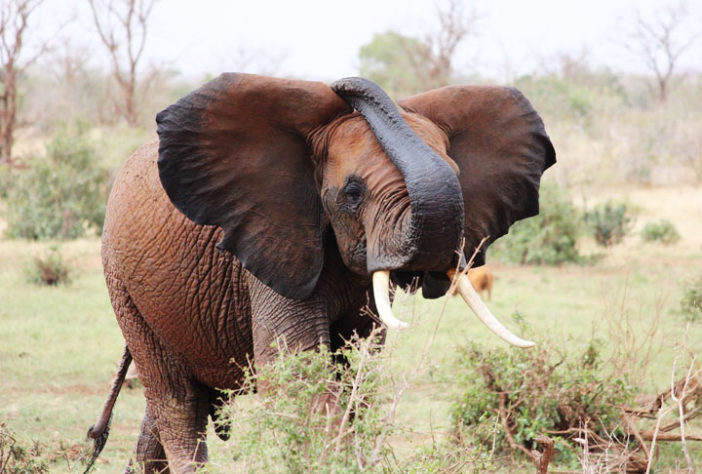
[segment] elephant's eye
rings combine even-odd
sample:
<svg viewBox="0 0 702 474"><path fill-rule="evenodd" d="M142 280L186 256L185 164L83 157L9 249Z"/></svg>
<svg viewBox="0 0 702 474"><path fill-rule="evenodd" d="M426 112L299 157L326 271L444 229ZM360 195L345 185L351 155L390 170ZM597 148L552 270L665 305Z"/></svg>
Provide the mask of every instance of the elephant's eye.
<svg viewBox="0 0 702 474"><path fill-rule="evenodd" d="M350 211L356 211L361 204L363 203L365 191L365 186L363 182L356 179L349 179L344 188L345 201L344 206Z"/></svg>

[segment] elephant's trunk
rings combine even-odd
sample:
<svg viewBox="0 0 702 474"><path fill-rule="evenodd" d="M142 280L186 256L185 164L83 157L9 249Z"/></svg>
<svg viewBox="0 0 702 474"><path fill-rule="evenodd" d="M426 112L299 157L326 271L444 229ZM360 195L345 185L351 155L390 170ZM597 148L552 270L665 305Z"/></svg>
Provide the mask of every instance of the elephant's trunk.
<svg viewBox="0 0 702 474"><path fill-rule="evenodd" d="M463 236L464 222L463 196L457 176L448 163L411 130L390 98L373 82L360 78L344 78L332 84L331 88L364 117L382 148L403 176L410 201L410 224L398 251L381 253L368 258L368 271L399 269L445 271L455 264L456 254Z"/></svg>

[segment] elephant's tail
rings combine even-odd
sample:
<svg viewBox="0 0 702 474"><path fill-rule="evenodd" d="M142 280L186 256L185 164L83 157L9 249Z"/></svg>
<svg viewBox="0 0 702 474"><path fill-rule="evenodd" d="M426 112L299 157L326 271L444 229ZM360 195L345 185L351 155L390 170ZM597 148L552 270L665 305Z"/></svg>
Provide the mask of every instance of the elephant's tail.
<svg viewBox="0 0 702 474"><path fill-rule="evenodd" d="M90 427L87 434L88 438L94 440L93 452L84 474L88 473L105 445L109 435L109 427L113 408L120 391L132 359L129 349L126 345L122 356L118 370L113 380L111 389L98 420L96 424Z"/></svg>

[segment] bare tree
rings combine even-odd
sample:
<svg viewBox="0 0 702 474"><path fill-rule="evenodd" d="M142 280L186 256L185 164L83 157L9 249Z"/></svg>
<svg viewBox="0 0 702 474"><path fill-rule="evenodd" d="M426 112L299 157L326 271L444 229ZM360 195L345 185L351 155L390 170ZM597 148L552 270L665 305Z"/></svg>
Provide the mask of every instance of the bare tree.
<svg viewBox="0 0 702 474"><path fill-rule="evenodd" d="M435 60L430 74L447 84L452 74L453 59L457 48L468 36L474 35L479 16L475 8L467 8L464 0L447 0L443 8L437 3L437 15L439 22L439 30L432 36L426 38L426 43L435 53Z"/></svg>
<svg viewBox="0 0 702 474"><path fill-rule="evenodd" d="M122 94L122 102L118 109L123 116L131 126L136 126L138 122L137 99L137 68L142 57L146 43L148 20L156 0L87 0L91 8L94 23L101 41L109 53L113 76Z"/></svg>
<svg viewBox="0 0 702 474"><path fill-rule="evenodd" d="M684 30L689 16L689 9L686 2L680 2L670 5L653 19L644 18L642 14L638 12L629 40L625 45L630 51L643 59L648 70L654 74L657 96L661 101L665 101L668 93L670 83L681 55L687 51L702 34L702 25L698 25L696 29L690 30Z"/></svg>
<svg viewBox="0 0 702 474"><path fill-rule="evenodd" d="M476 24L480 17L474 8L467 8L465 0L447 0L443 2L435 4L439 28L434 32L425 36L422 41L423 47L418 50L406 51L417 76L422 81L421 88L424 90L447 85L450 81L453 72L453 61L457 48L466 38L475 33ZM406 41L406 46L410 48L410 43Z"/></svg>
<svg viewBox="0 0 702 474"><path fill-rule="evenodd" d="M361 74L367 76L396 95L407 95L449 84L454 74L454 61L459 45L474 33L479 16L475 9L466 6L466 0L446 0L436 3L436 12L439 28L421 37L406 36L394 31L374 35L373 40L362 47L359 53Z"/></svg>
<svg viewBox="0 0 702 474"><path fill-rule="evenodd" d="M58 83L71 83L75 82L80 74L87 70L91 57L91 53L90 49L87 45L77 43L69 38L67 38L57 47L47 59L45 66L49 75Z"/></svg>
<svg viewBox="0 0 702 474"><path fill-rule="evenodd" d="M46 47L42 46L32 57L23 60L23 55L29 18L35 9L41 4L44 0L3 0L0 9L0 151L0 163L13 165L12 149L14 144L14 133L17 123L17 108L18 80L26 69L30 65L45 51Z"/></svg>

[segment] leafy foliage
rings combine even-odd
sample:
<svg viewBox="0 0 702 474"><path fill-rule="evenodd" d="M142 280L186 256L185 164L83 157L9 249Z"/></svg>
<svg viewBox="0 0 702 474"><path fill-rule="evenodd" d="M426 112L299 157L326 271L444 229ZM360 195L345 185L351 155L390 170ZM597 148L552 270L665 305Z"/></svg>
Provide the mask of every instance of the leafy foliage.
<svg viewBox="0 0 702 474"><path fill-rule="evenodd" d="M451 409L453 425L459 436L496 452L516 451L526 453L535 447L535 436L545 433L555 441L556 462L577 466L578 445L574 439L584 436L600 439L617 439L624 442L631 442L620 424L621 416L620 407L632 400L634 390L625 378L606 374L600 368L600 353L596 344L592 341L583 354L576 357L559 356L559 361L553 361L557 354L544 346L528 351L516 349L487 349L474 343L460 349L458 365L458 384L461 390L456 396ZM592 440L590 446L598 444Z"/></svg>
<svg viewBox="0 0 702 474"><path fill-rule="evenodd" d="M107 173L97 162L94 149L81 129L73 131L63 127L46 147L47 156L36 159L30 170L15 170L12 182L7 192L7 228L6 233L9 237L39 240L56 238L69 239L83 236L89 227L101 232L104 218L107 187Z"/></svg>
<svg viewBox="0 0 702 474"><path fill-rule="evenodd" d="M567 118L578 121L588 118L592 108L592 91L583 85L552 76L541 77L525 76L518 79L517 87L530 97L533 102L539 106L539 110L549 110L552 115Z"/></svg>
<svg viewBox="0 0 702 474"><path fill-rule="evenodd" d="M273 362L258 369L255 375L249 370L244 390L252 393L255 386L262 392L256 397L234 398L230 404L224 406L220 423L234 423L233 431L238 434L234 448L234 459L242 463L249 472L358 472L382 464L390 450L384 441L391 432L392 406L388 409L387 404L392 398L381 390L384 358L375 353L379 347L373 342L376 338L357 340L351 345L333 354L321 347L318 352L306 351L291 353L282 344L279 357Z"/></svg>
<svg viewBox="0 0 702 474"><path fill-rule="evenodd" d="M680 240L680 236L674 225L666 219L662 219L656 222L648 222L641 231L640 235L643 240L649 242L659 242L668 245L673 244Z"/></svg>
<svg viewBox="0 0 702 474"><path fill-rule="evenodd" d="M360 75L375 82L392 95L397 96L403 96L415 94L423 91L423 81L417 74L416 68L417 64L424 64L422 58L430 54L428 47L417 38L409 37L393 31L389 31L382 34L375 34L371 42L361 47L359 54L360 62Z"/></svg>
<svg viewBox="0 0 702 474"><path fill-rule="evenodd" d="M554 119L566 120L588 126L597 118L598 101L612 102L620 106L625 105L628 101L626 93L618 77L606 70L595 71L588 67L583 58L576 58L565 55L555 59L556 65L560 70L557 74L533 75L526 75L517 79L515 84L534 104L539 112Z"/></svg>
<svg viewBox="0 0 702 474"><path fill-rule="evenodd" d="M580 262L582 259L576 246L577 239L581 232L581 214L573 204L567 192L553 183L548 182L541 185L540 196L540 212L537 216L517 222L510 230L508 235L498 240L492 248L496 258L510 263L555 265L567 262Z"/></svg>
<svg viewBox="0 0 702 474"><path fill-rule="evenodd" d="M607 247L620 243L629 232L634 222L634 218L628 204L624 202L617 202L609 199L608 201L593 208L592 210L585 213L585 221L591 234L599 245Z"/></svg>
<svg viewBox="0 0 702 474"><path fill-rule="evenodd" d="M66 284L70 282L70 270L69 266L64 260L57 246L52 246L46 255L34 258L31 263L26 269L27 280L33 283L41 285L56 286L60 284Z"/></svg>
<svg viewBox="0 0 702 474"><path fill-rule="evenodd" d="M690 282L684 290L684 293L680 303L681 311L688 321L695 321L702 320L702 277L700 277Z"/></svg>

